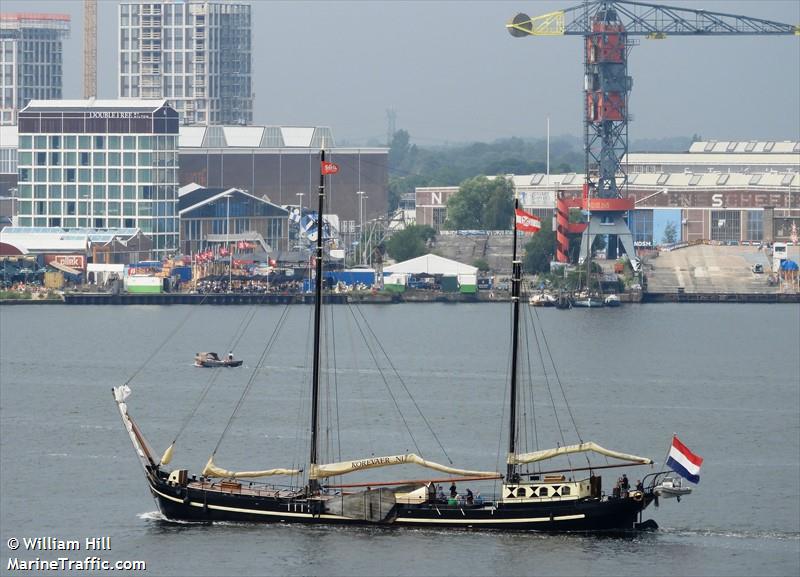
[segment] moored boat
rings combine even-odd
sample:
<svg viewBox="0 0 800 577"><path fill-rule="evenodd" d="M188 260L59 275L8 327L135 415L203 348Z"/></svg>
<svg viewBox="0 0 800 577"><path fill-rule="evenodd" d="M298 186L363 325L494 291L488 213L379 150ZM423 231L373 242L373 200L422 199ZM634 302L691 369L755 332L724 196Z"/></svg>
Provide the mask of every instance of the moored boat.
<svg viewBox="0 0 800 577"><path fill-rule="evenodd" d="M605 306L604 302L601 298L593 296L585 296L578 298L574 299L572 306L578 308L599 308Z"/></svg>
<svg viewBox="0 0 800 577"><path fill-rule="evenodd" d="M557 297L547 292L542 292L530 295L529 300L529 304L532 306L550 307L556 305L558 301Z"/></svg>

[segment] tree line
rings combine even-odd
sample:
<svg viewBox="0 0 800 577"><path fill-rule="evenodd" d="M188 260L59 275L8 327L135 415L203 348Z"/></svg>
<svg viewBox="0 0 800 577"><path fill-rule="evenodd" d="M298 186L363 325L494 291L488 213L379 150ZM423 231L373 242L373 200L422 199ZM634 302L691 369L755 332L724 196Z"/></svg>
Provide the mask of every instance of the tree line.
<svg viewBox="0 0 800 577"><path fill-rule="evenodd" d="M389 211L395 211L403 194L414 192L416 187L433 186L452 186L478 176L542 173L546 172L547 143L545 139L530 139L514 138L502 139L489 143L474 143L423 148L412 142L410 134L404 130L397 130L391 141L388 161L389 171ZM559 137L550 140L551 172L556 173L576 172L583 164L584 159L579 140L568 137Z"/></svg>

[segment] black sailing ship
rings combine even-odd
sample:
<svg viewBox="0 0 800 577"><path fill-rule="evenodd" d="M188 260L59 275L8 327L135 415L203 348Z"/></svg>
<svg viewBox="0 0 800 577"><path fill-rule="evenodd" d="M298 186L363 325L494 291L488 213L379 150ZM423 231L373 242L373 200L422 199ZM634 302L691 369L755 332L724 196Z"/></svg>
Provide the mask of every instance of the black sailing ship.
<svg viewBox="0 0 800 577"><path fill-rule="evenodd" d="M311 398L310 454L307 469L275 469L239 472L226 470L215 465L213 454L199 476L184 469L167 470L175 442L159 459L128 412L126 400L131 391L127 384L112 389L121 416L144 470L147 483L161 513L169 520L206 522L227 521L367 525L550 531L620 531L656 527L654 520L642 523L642 511L657 499L657 481L666 473L650 473L643 484L606 495L597 470L612 467L653 464L650 459L606 449L590 441L524 453L519 450L518 396L517 387L522 264L517 255L517 231L515 222L513 248L511 368L507 467L505 473L459 469L429 461L414 453L351 460L335 463L319 463L320 344L323 266L323 234L316 235L316 270ZM414 464L446 474L445 478L414 481L329 485L330 478L377 467ZM443 498L436 484L467 480L493 480L501 489L493 499ZM594 452L624 463L541 471L541 464L561 456L584 453ZM272 476L302 475L302 484L289 490L278 485L242 480ZM335 172L322 150L317 218L324 214L325 174ZM540 467L534 473L523 465ZM582 470L583 479L574 473Z"/></svg>

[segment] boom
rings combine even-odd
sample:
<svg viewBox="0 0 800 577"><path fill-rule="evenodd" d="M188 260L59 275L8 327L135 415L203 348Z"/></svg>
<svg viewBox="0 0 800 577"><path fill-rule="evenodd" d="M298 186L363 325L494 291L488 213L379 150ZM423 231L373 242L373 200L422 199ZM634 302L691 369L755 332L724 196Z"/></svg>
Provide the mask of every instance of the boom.
<svg viewBox="0 0 800 577"><path fill-rule="evenodd" d="M587 35L592 33L592 18L601 11L613 10L629 36L644 36L652 38L663 38L669 35L694 36L703 35L800 35L800 26L739 15L621 0L595 0L565 9L531 18L520 13L507 27L513 36L538 35L548 36L561 35Z"/></svg>

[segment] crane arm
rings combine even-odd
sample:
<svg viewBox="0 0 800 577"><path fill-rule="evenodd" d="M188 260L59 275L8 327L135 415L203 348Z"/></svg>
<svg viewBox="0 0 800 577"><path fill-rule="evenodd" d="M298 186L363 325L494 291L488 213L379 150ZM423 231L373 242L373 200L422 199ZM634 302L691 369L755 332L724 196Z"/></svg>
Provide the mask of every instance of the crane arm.
<svg viewBox="0 0 800 577"><path fill-rule="evenodd" d="M518 14L506 27L513 36L539 35L543 36L562 35L587 35L592 33L592 18L600 12L614 13L615 19L622 23L628 36L647 36L651 38L663 38L668 35L696 36L701 35L800 35L800 26L745 16L622 0L593 0L563 10L531 18L524 14Z"/></svg>

